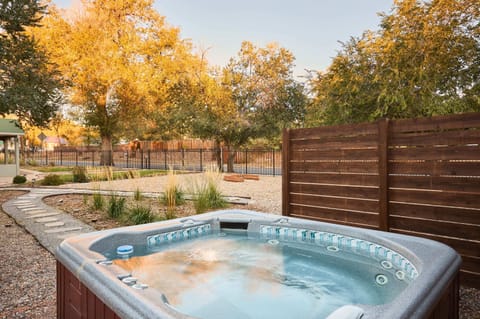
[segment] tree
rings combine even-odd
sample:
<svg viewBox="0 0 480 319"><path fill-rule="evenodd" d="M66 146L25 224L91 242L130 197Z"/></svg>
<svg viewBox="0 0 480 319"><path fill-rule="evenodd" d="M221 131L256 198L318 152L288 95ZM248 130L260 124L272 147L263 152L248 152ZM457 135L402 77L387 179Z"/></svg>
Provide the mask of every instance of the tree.
<svg viewBox="0 0 480 319"><path fill-rule="evenodd" d="M45 52L41 50L34 38L28 34L28 28L39 26L41 20L47 9L36 0L18 0L14 1L0 0L0 115L15 114L21 122L26 122L32 125L46 125L61 103L61 95L59 91L61 84L54 66L50 64Z"/></svg>
<svg viewBox="0 0 480 319"><path fill-rule="evenodd" d="M230 60L229 64L223 69L220 75L202 83L203 91L209 93L196 109L197 113L193 126L194 135L204 138L211 138L226 146L229 154L228 165L228 172L233 171L233 163L234 153L239 147L243 146L251 140L259 137L278 138L282 128L299 125L303 122L303 115L306 98L303 92L303 86L293 79L294 57L289 51L274 44L270 44L263 48L257 48L249 42L243 42L238 55Z"/></svg>
<svg viewBox="0 0 480 319"><path fill-rule="evenodd" d="M142 134L154 125L152 114L161 112L166 108L168 100L168 92L182 72L184 65L190 56L190 45L179 38L179 30L168 26L162 17L152 7L152 0L96 0L83 3L84 12L70 21L66 21L57 13L50 16L44 32L39 34L43 44L48 47L63 76L69 81L70 86L67 94L73 104L80 105L87 125L98 129L102 142L102 155L101 164L106 165L113 165L112 150L112 138L133 133Z"/></svg>
<svg viewBox="0 0 480 319"><path fill-rule="evenodd" d="M315 99L308 112L309 125L357 122L374 120L381 117L398 118L409 118L480 110L479 90L480 82L480 38L479 34L480 8L475 0L439 0L428 2L412 0L396 0L391 15L383 14L380 31L374 32L365 32L361 38L354 38L344 45L333 61L327 72L318 75L312 83Z"/></svg>

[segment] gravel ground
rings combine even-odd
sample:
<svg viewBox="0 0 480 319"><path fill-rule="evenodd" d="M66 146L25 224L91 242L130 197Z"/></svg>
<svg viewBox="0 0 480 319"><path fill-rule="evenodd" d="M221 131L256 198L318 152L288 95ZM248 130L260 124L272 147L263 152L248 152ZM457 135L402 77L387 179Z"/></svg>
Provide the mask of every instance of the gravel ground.
<svg viewBox="0 0 480 319"><path fill-rule="evenodd" d="M36 239L15 223L13 219L0 210L0 239L2 250L0 257L0 318L10 319L17 318L36 318L41 319L56 318L56 276L55 259L49 252L39 245ZM8 197L12 198L24 192L0 192L0 206Z"/></svg>
<svg viewBox="0 0 480 319"><path fill-rule="evenodd" d="M260 176L260 180L246 180L240 183L230 182L225 182L220 178L218 181L218 186L222 194L230 196L248 197L252 199L252 206L261 211L270 213L281 214L281 188L282 180L281 176ZM139 179L133 179L75 184L66 184L59 187L65 188L92 189L130 191L140 190L142 192L163 192L167 181L168 176L157 176L155 177L147 177ZM177 177L179 184L185 192L189 193L192 184L198 182L201 174L178 174Z"/></svg>
<svg viewBox="0 0 480 319"><path fill-rule="evenodd" d="M55 261L52 255L42 248L34 238L26 232L4 213L0 211L0 241L4 250L0 258L0 319L7 318L55 318L56 313L55 304ZM250 197L253 202L252 207L261 211L281 214L281 177L260 176L260 181L253 181L249 180L242 183L233 183L220 181L219 187L224 195ZM162 192L166 183L166 176L120 181L62 185L66 188L76 188L133 191L138 189L142 192ZM480 319L480 290L471 288L461 287L460 292L460 319ZM194 181L192 175L179 175L179 181L186 188ZM4 202L7 197L12 198L17 195L0 189L0 204Z"/></svg>

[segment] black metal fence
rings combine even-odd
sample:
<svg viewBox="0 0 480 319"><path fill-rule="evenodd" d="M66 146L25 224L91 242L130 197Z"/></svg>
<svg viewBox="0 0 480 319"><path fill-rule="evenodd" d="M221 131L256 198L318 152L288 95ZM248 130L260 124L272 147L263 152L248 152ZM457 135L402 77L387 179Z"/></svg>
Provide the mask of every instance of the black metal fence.
<svg viewBox="0 0 480 319"><path fill-rule="evenodd" d="M168 169L192 171L203 171L212 167L217 167L219 162L225 172L227 169L227 155L220 150L210 149L182 149L180 150L161 150L113 151L112 156L115 167L128 169ZM22 152L21 159L24 163L42 166L104 166L101 162L102 155L102 151L98 150L89 150L85 151L66 149L60 149L52 151L47 150ZM234 172L242 174L281 175L281 163L282 157L281 150L266 149L256 150L246 149L234 152Z"/></svg>

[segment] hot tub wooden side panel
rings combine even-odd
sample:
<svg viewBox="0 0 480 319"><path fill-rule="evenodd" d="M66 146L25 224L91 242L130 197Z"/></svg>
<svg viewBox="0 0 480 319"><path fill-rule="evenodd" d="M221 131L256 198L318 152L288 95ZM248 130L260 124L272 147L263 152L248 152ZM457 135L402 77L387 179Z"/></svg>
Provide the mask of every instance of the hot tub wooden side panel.
<svg viewBox="0 0 480 319"><path fill-rule="evenodd" d="M57 260L57 319L121 319L113 311L98 298L85 286L67 269Z"/></svg>
<svg viewBox="0 0 480 319"><path fill-rule="evenodd" d="M67 269L57 260L57 319L121 319L85 286ZM458 303L459 283L458 275L445 290L437 305L425 319L459 319L458 313L459 307Z"/></svg>
<svg viewBox="0 0 480 319"><path fill-rule="evenodd" d="M459 317L459 274L455 277L444 291L442 296L435 307L427 318L430 319L458 319Z"/></svg>

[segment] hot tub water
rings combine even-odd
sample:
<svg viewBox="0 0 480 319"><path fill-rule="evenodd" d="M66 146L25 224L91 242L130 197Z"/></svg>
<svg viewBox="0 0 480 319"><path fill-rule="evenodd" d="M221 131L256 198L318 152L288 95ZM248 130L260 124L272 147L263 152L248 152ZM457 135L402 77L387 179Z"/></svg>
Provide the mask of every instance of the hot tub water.
<svg viewBox="0 0 480 319"><path fill-rule="evenodd" d="M341 306L350 304L379 305L390 301L407 286L408 282L395 277L394 273L379 263L367 258L327 246L321 249L317 246L264 238L260 235L256 236L222 231L190 240L174 241L151 249L139 247L135 249L136 255L128 259L121 257L112 261L150 288L161 292L170 306L179 312L199 318L225 318L226 314L231 318L324 318ZM105 256L114 258L115 252L105 252ZM382 281L378 281L379 275Z"/></svg>

